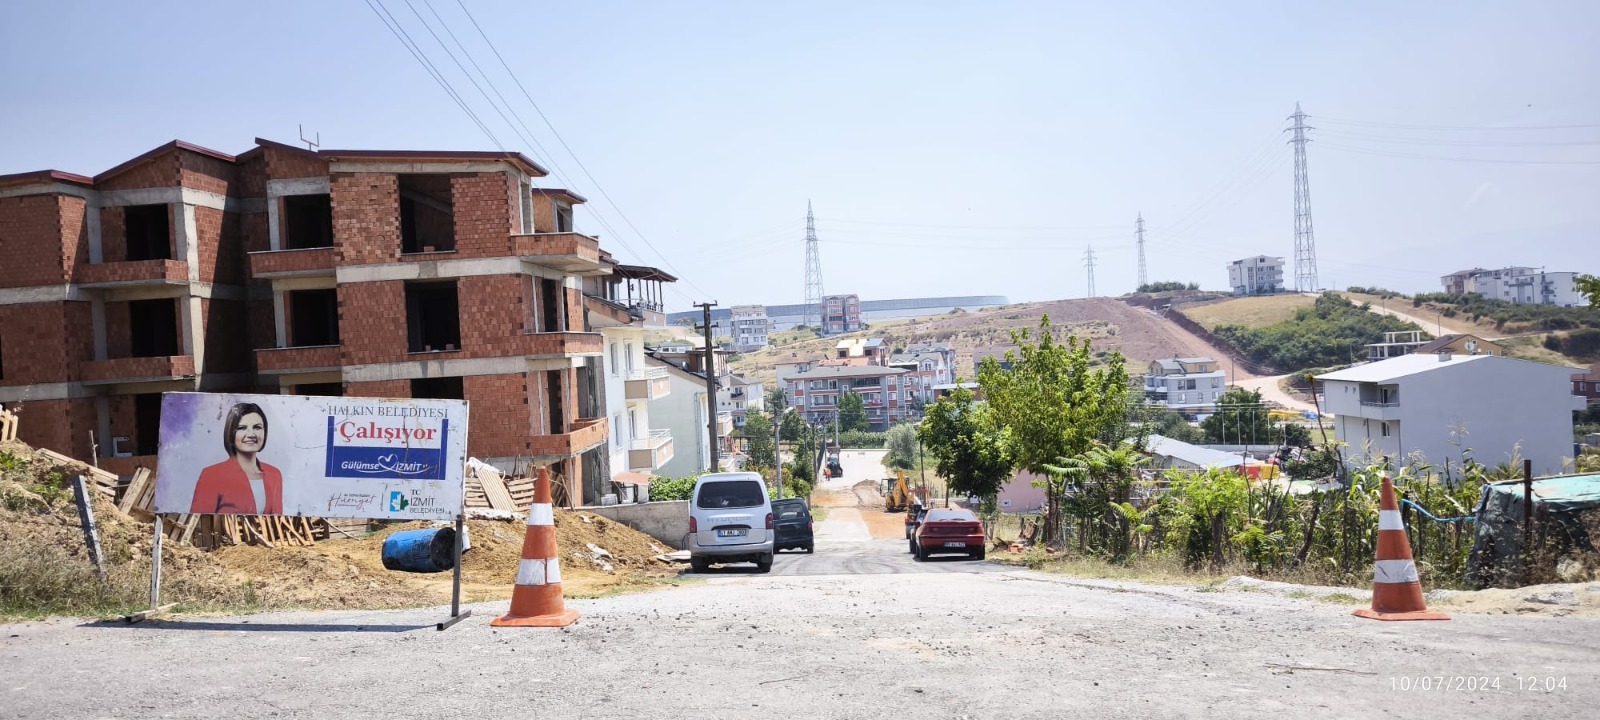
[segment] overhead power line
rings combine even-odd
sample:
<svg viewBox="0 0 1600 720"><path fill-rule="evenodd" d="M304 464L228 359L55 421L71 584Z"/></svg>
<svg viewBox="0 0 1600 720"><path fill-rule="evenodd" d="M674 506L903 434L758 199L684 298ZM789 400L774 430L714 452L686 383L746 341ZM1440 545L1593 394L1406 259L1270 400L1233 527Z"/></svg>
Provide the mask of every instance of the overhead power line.
<svg viewBox="0 0 1600 720"><path fill-rule="evenodd" d="M1469 158L1386 151L1334 143L1322 142L1318 146L1335 150L1376 156L1458 162L1502 164L1561 165L1582 166L1600 165L1600 160L1588 161L1518 159L1502 158Z"/></svg>
<svg viewBox="0 0 1600 720"><path fill-rule="evenodd" d="M1600 128L1600 124L1542 125L1501 125L1477 126L1406 124L1334 118L1318 116L1320 122L1327 124L1419 130L1474 131L1538 131Z"/></svg>

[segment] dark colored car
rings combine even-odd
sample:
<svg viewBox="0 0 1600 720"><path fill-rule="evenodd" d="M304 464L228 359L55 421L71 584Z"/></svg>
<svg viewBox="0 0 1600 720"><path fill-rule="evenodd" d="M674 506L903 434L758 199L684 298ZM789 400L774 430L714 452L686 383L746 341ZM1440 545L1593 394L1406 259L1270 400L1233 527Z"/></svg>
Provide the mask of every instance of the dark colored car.
<svg viewBox="0 0 1600 720"><path fill-rule="evenodd" d="M774 552L792 548L802 549L807 553L814 553L814 523L808 504L804 499L781 499L772 501L772 509L775 519L776 536L774 548Z"/></svg>
<svg viewBox="0 0 1600 720"><path fill-rule="evenodd" d="M974 559L984 559L986 552L986 538L980 521L971 510L954 508L929 510L922 522L918 525L909 542L911 551L919 561L934 554L949 553L965 554Z"/></svg>
<svg viewBox="0 0 1600 720"><path fill-rule="evenodd" d="M905 536L908 540L912 538L914 532L917 527L924 519L928 511L926 507L920 504L916 504L907 510L905 521Z"/></svg>

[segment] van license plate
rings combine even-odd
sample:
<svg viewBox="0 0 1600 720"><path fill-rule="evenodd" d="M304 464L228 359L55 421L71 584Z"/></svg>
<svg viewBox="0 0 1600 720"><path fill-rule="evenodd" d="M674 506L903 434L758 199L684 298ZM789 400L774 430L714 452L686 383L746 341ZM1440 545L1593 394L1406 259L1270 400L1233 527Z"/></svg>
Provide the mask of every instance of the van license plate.
<svg viewBox="0 0 1600 720"><path fill-rule="evenodd" d="M945 542L942 546L949 548L962 548L966 547L966 542Z"/></svg>
<svg viewBox="0 0 1600 720"><path fill-rule="evenodd" d="M744 529L719 529L717 532L717 537L745 537L747 531Z"/></svg>

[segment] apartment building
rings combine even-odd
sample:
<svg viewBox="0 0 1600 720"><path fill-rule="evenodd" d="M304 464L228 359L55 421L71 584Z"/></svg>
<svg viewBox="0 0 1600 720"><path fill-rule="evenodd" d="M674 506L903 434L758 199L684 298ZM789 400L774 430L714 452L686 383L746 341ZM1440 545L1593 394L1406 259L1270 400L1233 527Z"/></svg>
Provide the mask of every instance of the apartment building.
<svg viewBox="0 0 1600 720"><path fill-rule="evenodd" d="M237 157L181 142L168 143L92 178L53 170L0 177L0 243L8 260L0 274L0 338L0 401L23 405L25 441L88 458L93 430L101 466L120 472L155 464L161 391L246 391L403 398L460 398L471 402L469 453L495 465L549 464L570 498L577 496L582 454L605 443L609 429L596 393L604 339L583 326L582 277L607 273L596 239L573 232L572 208L583 199L567 191L531 187L546 171L516 152L310 150L259 139Z"/></svg>
<svg viewBox="0 0 1600 720"><path fill-rule="evenodd" d="M1225 373L1221 371L1216 360L1208 357L1190 357L1151 361L1144 377L1143 390L1147 404L1164 406L1175 411L1189 413L1212 413L1225 390Z"/></svg>
<svg viewBox="0 0 1600 720"><path fill-rule="evenodd" d="M1504 268L1492 269L1473 268L1442 276L1441 282L1446 292L1454 294L1476 293L1486 298L1521 304L1536 304L1566 307L1578 307L1586 304L1586 299L1577 288L1576 280L1583 273L1573 272L1549 272L1531 267L1509 266Z"/></svg>
<svg viewBox="0 0 1600 720"><path fill-rule="evenodd" d="M1255 295L1284 292L1283 271L1285 263L1282 257L1272 257L1263 255L1231 261L1227 266L1230 286L1234 295Z"/></svg>
<svg viewBox="0 0 1600 720"><path fill-rule="evenodd" d="M843 365L864 365L887 366L891 355L891 348L882 338L854 338L841 340L835 346L834 356L828 364Z"/></svg>
<svg viewBox="0 0 1600 720"><path fill-rule="evenodd" d="M1365 345L1368 360L1373 361L1399 357L1415 352L1420 348L1430 344L1431 340L1430 336L1422 331L1395 331L1384 333L1384 339L1380 342Z"/></svg>
<svg viewBox="0 0 1600 720"><path fill-rule="evenodd" d="M822 315L822 335L832 335L859 331L862 327L860 301L857 294L824 296Z"/></svg>
<svg viewBox="0 0 1600 720"><path fill-rule="evenodd" d="M861 396L869 424L873 430L884 430L907 417L907 405L903 377L909 372L904 369L874 365L825 365L809 363L779 365L778 381L784 390L787 403L813 424L833 423L836 418L839 398L847 392Z"/></svg>
<svg viewBox="0 0 1600 720"><path fill-rule="evenodd" d="M907 374L903 378L907 401L913 409L919 411L923 407L933 403L937 398L935 387L955 382L956 351L947 345L926 343L911 345L889 357L888 366L906 370Z"/></svg>
<svg viewBox="0 0 1600 720"><path fill-rule="evenodd" d="M651 411L670 395L672 387L668 369L646 363L645 332L667 328L660 297L663 283L674 282L677 278L654 267L620 264L602 250L602 263L610 269L610 274L585 278L585 311L588 326L599 331L605 343L603 382L599 384L601 406L610 426L610 443L591 450L584 456L583 503L598 504L611 494L623 502L644 499L648 494L640 490L675 456L675 439L670 429L653 422Z"/></svg>
<svg viewBox="0 0 1600 720"><path fill-rule="evenodd" d="M653 422L673 435L675 448L673 457L656 469L658 476L676 478L711 470L710 454L711 446L708 442L708 412L705 376L663 359L653 353L645 358L647 368L658 368L666 373L670 386L667 396L652 404ZM733 428L732 414L719 412L716 419L717 443L720 458L719 469L735 469L726 460L731 456Z"/></svg>
<svg viewBox="0 0 1600 720"><path fill-rule="evenodd" d="M741 375L731 373L725 377L726 382L719 382L718 391L718 408L720 413L726 413L731 417L733 426L736 432L744 427L751 412L760 412L764 410L763 384L758 380Z"/></svg>
<svg viewBox="0 0 1600 720"><path fill-rule="evenodd" d="M736 350L740 352L752 352L766 348L769 343L769 325L765 305L744 305L731 308L732 339Z"/></svg>
<svg viewBox="0 0 1600 720"><path fill-rule="evenodd" d="M1572 394L1572 368L1491 355L1458 355L1443 353L1405 355L1322 375L1324 412L1333 416L1337 439L1346 445L1345 458L1353 465L1385 461L1395 468L1417 459L1438 466L1447 461L1459 465L1468 449L1476 461L1490 466L1508 462L1515 456L1532 460L1536 474L1557 474L1573 449L1572 410L1584 408L1584 399Z"/></svg>

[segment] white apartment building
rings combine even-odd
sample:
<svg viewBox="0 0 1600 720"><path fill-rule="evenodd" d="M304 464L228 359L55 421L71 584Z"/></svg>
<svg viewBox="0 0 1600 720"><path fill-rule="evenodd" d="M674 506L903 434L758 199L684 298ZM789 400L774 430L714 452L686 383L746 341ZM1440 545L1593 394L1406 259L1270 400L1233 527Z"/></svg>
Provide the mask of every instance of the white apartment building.
<svg viewBox="0 0 1600 720"><path fill-rule="evenodd" d="M732 338L736 350L740 352L749 352L766 348L769 343L769 323L765 306L761 305L744 305L731 307Z"/></svg>
<svg viewBox="0 0 1600 720"><path fill-rule="evenodd" d="M1323 384L1323 412L1333 415L1337 439L1346 444L1345 458L1352 466L1385 461L1397 467L1417 458L1439 467L1445 462L1462 463L1464 450L1470 449L1476 462L1492 466L1510 461L1514 453L1532 461L1536 474L1560 473L1573 450L1572 410L1583 407L1583 399L1572 395L1573 368L1490 355L1461 355L1442 353L1408 355L1357 366L1317 377Z"/></svg>
<svg viewBox="0 0 1600 720"><path fill-rule="evenodd" d="M1179 412L1199 413L1213 411L1225 391L1225 373L1220 370L1216 360L1205 356L1154 361L1149 364L1148 371L1144 376L1144 392L1147 404L1160 405Z"/></svg>
<svg viewBox="0 0 1600 720"><path fill-rule="evenodd" d="M1486 298L1520 304L1536 304L1566 307L1584 306L1587 301L1577 288L1576 279L1582 274L1577 272L1549 272L1529 267L1511 266L1489 270L1478 268L1460 271L1440 278L1446 292L1455 294L1476 293Z"/></svg>
<svg viewBox="0 0 1600 720"><path fill-rule="evenodd" d="M946 345L925 343L908 346L900 352L890 355L888 366L908 370L903 379L906 399L911 407L920 407L932 404L938 398L934 387L953 383L955 378L956 351Z"/></svg>
<svg viewBox="0 0 1600 720"><path fill-rule="evenodd" d="M611 275L586 280L585 310L590 326L602 334L605 349L599 361L599 398L583 398L596 404L609 420L611 435L606 445L585 456L585 504L598 504L605 495L614 494L623 502L647 499L648 480L675 457L674 436L669 428L652 424L651 408L670 396L671 386L665 369L646 365L645 331L666 328L665 317L658 306L647 300L631 301L617 296L618 284L642 281L634 270L649 272L654 269L614 264ZM596 481L602 477L611 480L610 488Z"/></svg>
<svg viewBox="0 0 1600 720"><path fill-rule="evenodd" d="M1282 257L1272 257L1263 255L1233 261L1227 265L1230 286L1234 295L1247 295L1270 294L1284 291L1283 272L1285 263Z"/></svg>
<svg viewBox="0 0 1600 720"><path fill-rule="evenodd" d="M760 381L737 374L730 373L719 378L718 391L718 411L730 414L735 429L743 428L750 412L762 412L764 408L764 387Z"/></svg>
<svg viewBox="0 0 1600 720"><path fill-rule="evenodd" d="M705 379L703 375L686 370L673 363L647 356L645 360L646 367L664 372L670 386L667 396L652 404L654 421L672 434L675 446L673 456L656 471L659 476L673 478L684 477L699 472L710 470L710 446L707 441L707 409ZM719 457L727 457L728 440L733 431L731 414L718 412L717 423Z"/></svg>

